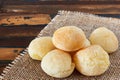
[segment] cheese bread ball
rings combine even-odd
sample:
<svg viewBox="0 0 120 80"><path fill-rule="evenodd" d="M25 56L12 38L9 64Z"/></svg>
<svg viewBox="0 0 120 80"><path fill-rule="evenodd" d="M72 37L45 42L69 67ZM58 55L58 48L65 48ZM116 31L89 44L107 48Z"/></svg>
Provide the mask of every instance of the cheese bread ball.
<svg viewBox="0 0 120 80"><path fill-rule="evenodd" d="M106 52L111 53L117 50L118 48L118 40L114 33L110 30L104 27L99 27L101 28L98 28L92 32L92 35L91 33L89 40L90 38L91 44L97 44L103 47L105 51L108 51Z"/></svg>
<svg viewBox="0 0 120 80"><path fill-rule="evenodd" d="M47 53L47 55L45 55L45 58L44 56L41 62L41 67L44 72L50 76L58 78L64 78L70 76L74 70L75 66L74 62L73 64L72 62L70 54L67 53L63 51L57 49L53 50Z"/></svg>
<svg viewBox="0 0 120 80"><path fill-rule="evenodd" d="M109 57L108 53L100 46L98 45L93 45L85 49L79 51L74 55L74 59L73 57L76 67L76 69L82 74L88 76L95 76L103 74L108 68L110 64Z"/></svg>
<svg viewBox="0 0 120 80"><path fill-rule="evenodd" d="M52 42L52 38L50 37L40 37L38 38L37 38L31 41L31 43L30 43L28 48L28 52L31 58L36 60L40 60L50 51L54 49L55 49L55 47Z"/></svg>
<svg viewBox="0 0 120 80"><path fill-rule="evenodd" d="M65 51L74 51L78 50L83 47L83 45L86 39L86 37L83 31L81 31L83 30L79 28L74 26L65 26L60 28L54 32L52 40L54 45L58 48Z"/></svg>

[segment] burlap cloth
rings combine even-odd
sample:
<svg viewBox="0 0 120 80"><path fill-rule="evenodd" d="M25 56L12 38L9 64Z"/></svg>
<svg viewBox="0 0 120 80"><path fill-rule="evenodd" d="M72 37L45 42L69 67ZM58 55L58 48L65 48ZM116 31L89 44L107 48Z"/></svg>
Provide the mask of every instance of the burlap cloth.
<svg viewBox="0 0 120 80"><path fill-rule="evenodd" d="M36 61L31 59L28 54L27 52L27 48L23 53L25 54L22 54L15 59L12 63L7 66L3 72L0 77L1 80L3 79L4 80L120 80L120 45L119 48L117 51L110 55L111 66L110 67L103 75L94 77L87 77L82 75L76 70L74 71L72 75L68 77L63 79L59 79L51 77L45 74L41 69L40 65L40 61ZM114 32L118 38L120 43L120 20L118 19L113 18L109 18L101 17L90 14L78 12L63 11L59 11L58 13L52 21L42 30L38 36L52 36L53 32L60 27L68 25L73 25L82 28L85 32L88 38L92 31L98 27L106 27Z"/></svg>

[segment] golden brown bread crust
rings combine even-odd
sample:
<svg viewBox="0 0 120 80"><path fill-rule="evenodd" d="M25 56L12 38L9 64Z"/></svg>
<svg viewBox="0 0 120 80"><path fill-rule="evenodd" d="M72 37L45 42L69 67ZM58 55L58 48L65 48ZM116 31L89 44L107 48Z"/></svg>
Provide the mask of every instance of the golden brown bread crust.
<svg viewBox="0 0 120 80"><path fill-rule="evenodd" d="M83 30L79 28L74 26L65 26L60 28L54 32L52 40L54 45L58 48L65 51L75 51L83 47L85 39L86 39L86 37L83 31L81 31Z"/></svg>
<svg viewBox="0 0 120 80"><path fill-rule="evenodd" d="M92 45L93 44L97 44L101 46L102 48L103 46L103 49L109 53L111 53L117 50L118 48L118 40L115 34L110 30L104 27L99 27L101 28L98 28L92 32L89 39L90 39Z"/></svg>
<svg viewBox="0 0 120 80"><path fill-rule="evenodd" d="M85 49L81 50L78 51L74 56L75 57L73 57L76 68L81 74L88 76L95 76L103 74L108 68L110 64L109 57L108 53L105 51L104 50L101 46L97 45L93 45Z"/></svg>
<svg viewBox="0 0 120 80"><path fill-rule="evenodd" d="M52 42L52 38L50 37L40 37L38 38L37 38L31 41L30 45L29 43L28 51L31 58L37 60L42 60L43 57L50 51L54 49L55 49L55 47Z"/></svg>
<svg viewBox="0 0 120 80"><path fill-rule="evenodd" d="M70 54L65 52L61 50L56 49L54 50L53 50L47 53L43 58L41 62L41 68L42 68L44 72L53 77L60 78L64 78L70 76L74 70L75 66L74 62L73 64L72 61Z"/></svg>

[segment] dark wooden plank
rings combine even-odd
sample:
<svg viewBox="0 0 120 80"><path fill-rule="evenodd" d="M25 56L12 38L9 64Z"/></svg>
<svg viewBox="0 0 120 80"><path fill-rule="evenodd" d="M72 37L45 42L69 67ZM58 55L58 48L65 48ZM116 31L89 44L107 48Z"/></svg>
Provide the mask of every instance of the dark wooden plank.
<svg viewBox="0 0 120 80"><path fill-rule="evenodd" d="M72 5L73 4L69 5L63 5L61 4L57 5L53 4L55 5L4 5L3 8L4 12L10 12L25 13L38 13L51 14L55 14L59 11L57 10L64 10L79 11L86 12L96 14L120 14L120 6L118 3L117 5L115 4L112 5L110 4L105 5L107 4L97 4L91 5L93 4L85 5L78 5L80 4Z"/></svg>
<svg viewBox="0 0 120 80"><path fill-rule="evenodd" d="M0 37L0 46L3 47L27 47L29 45L30 41L34 39L35 37L34 35L33 37L31 36L29 37Z"/></svg>
<svg viewBox="0 0 120 80"><path fill-rule="evenodd" d="M44 24L43 26L41 25L42 26L38 25L35 26L34 24L34 28L31 24L31 26L25 25L20 26L22 25L16 27L10 26L0 26L1 30L0 28L0 46L3 47L27 47L31 40L35 38L38 34L45 26Z"/></svg>
<svg viewBox="0 0 120 80"><path fill-rule="evenodd" d="M4 60L0 60L0 67L4 67L5 66L13 61L13 59L11 60L7 60L7 58ZM14 57L14 59L15 59L15 58Z"/></svg>
<svg viewBox="0 0 120 80"><path fill-rule="evenodd" d="M71 0L14 0L16 1L8 0L3 0L5 5L7 4L12 5L16 4L19 5L23 4L28 5L30 4L39 5L37 4L42 5L46 4L50 5L57 4L55 5L62 4L67 4L67 5L71 4L75 5L73 4L85 4L83 5L88 4L99 4L97 3L102 4L119 4L120 3L119 0L73 0L75 1Z"/></svg>
<svg viewBox="0 0 120 80"><path fill-rule="evenodd" d="M0 37L4 37L3 38L7 37L11 38L9 37L24 37L37 36L38 34L46 25L33 25L35 26L31 25L32 26L28 25L20 25L18 26L0 26ZM1 40L0 42L1 44Z"/></svg>

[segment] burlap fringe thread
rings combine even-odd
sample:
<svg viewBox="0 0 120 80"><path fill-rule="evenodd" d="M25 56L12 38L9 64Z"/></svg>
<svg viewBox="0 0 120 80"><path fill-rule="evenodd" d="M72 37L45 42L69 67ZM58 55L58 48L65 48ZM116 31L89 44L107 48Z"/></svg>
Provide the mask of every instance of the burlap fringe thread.
<svg viewBox="0 0 120 80"><path fill-rule="evenodd" d="M5 67L7 68L4 68L4 69L0 76L0 80L4 80L4 77L8 71L10 71L11 68L24 56L27 52L28 51L27 48L21 52L20 55L17 56L14 61L13 61L9 64L7 64L9 65Z"/></svg>

